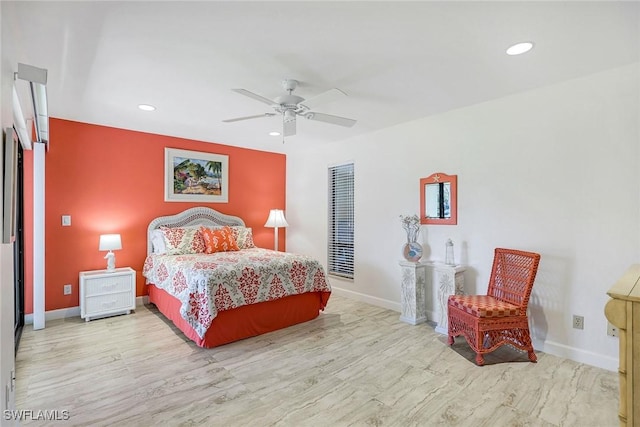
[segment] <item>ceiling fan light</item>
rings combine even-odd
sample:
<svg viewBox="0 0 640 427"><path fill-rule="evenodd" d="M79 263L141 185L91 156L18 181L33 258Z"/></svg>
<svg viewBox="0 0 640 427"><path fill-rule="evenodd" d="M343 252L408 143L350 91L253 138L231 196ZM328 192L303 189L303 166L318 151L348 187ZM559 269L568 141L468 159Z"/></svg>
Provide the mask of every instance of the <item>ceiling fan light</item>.
<svg viewBox="0 0 640 427"><path fill-rule="evenodd" d="M507 54L513 56L522 54L527 52L533 48L533 43L531 42L523 42L512 45L506 51Z"/></svg>
<svg viewBox="0 0 640 427"><path fill-rule="evenodd" d="M296 114L294 111L290 110L285 110L283 114L284 114L284 120L285 122L294 121L296 118Z"/></svg>
<svg viewBox="0 0 640 427"><path fill-rule="evenodd" d="M269 135L272 136L280 136L281 134L281 133L276 131L273 131L269 132Z"/></svg>

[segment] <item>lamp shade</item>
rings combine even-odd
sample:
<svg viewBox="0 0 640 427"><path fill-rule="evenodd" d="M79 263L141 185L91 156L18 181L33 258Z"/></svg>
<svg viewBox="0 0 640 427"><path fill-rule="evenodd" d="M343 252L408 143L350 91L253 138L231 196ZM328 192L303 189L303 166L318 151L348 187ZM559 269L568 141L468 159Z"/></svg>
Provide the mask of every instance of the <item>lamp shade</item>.
<svg viewBox="0 0 640 427"><path fill-rule="evenodd" d="M264 227L286 227L289 225L285 219L283 210L277 209L272 209L266 222Z"/></svg>
<svg viewBox="0 0 640 427"><path fill-rule="evenodd" d="M120 234L106 234L104 235L100 235L99 248L100 251L118 250L122 249L121 238Z"/></svg>

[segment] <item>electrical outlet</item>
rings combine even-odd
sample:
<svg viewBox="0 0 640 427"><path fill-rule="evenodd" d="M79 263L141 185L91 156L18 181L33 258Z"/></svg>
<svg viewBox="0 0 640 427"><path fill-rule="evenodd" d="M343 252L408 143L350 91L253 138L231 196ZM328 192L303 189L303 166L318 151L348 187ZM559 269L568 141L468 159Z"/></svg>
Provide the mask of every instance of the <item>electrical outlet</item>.
<svg viewBox="0 0 640 427"><path fill-rule="evenodd" d="M583 316L573 315L573 328L576 329L584 329L584 318Z"/></svg>
<svg viewBox="0 0 640 427"><path fill-rule="evenodd" d="M614 337L618 337L619 335L619 329L610 323L608 323L607 331L607 335Z"/></svg>
<svg viewBox="0 0 640 427"><path fill-rule="evenodd" d="M63 289L64 295L71 295L72 293L72 288L71 284L65 284Z"/></svg>

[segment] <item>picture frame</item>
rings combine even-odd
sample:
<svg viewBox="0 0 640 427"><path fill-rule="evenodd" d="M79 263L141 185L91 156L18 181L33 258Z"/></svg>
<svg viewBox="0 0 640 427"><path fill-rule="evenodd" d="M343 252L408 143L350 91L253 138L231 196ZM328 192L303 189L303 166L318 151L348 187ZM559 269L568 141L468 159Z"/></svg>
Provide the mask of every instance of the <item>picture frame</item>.
<svg viewBox="0 0 640 427"><path fill-rule="evenodd" d="M227 155L193 151L166 147L165 152L165 202L228 203L229 181L229 163Z"/></svg>
<svg viewBox="0 0 640 427"><path fill-rule="evenodd" d="M2 243L11 243L15 241L16 221L16 199L17 171L18 139L12 127L5 128L3 140L3 213L3 224Z"/></svg>

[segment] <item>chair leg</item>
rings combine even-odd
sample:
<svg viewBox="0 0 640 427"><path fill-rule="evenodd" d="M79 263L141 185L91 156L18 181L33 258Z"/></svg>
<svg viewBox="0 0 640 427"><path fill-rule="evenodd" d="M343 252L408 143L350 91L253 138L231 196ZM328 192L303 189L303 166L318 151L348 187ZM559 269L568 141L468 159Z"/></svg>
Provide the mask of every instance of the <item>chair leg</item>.
<svg viewBox="0 0 640 427"><path fill-rule="evenodd" d="M452 335L448 335L448 339L447 342L449 346L450 344L450 346L454 344L454 337Z"/></svg>
<svg viewBox="0 0 640 427"><path fill-rule="evenodd" d="M534 351L530 336L530 332L528 328L523 331L524 333L524 337L523 338L527 344L526 350L527 350L529 360L534 363L538 362L537 361L537 357Z"/></svg>
<svg viewBox="0 0 640 427"><path fill-rule="evenodd" d="M483 366L484 364L484 358L482 354L478 353L476 355L475 361L476 359L476 364L479 366Z"/></svg>

